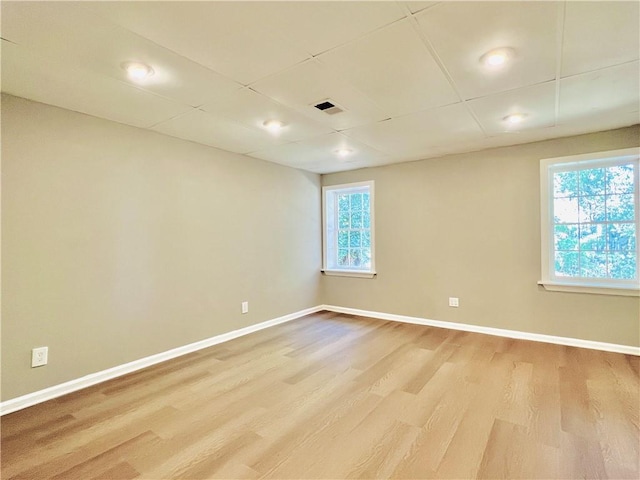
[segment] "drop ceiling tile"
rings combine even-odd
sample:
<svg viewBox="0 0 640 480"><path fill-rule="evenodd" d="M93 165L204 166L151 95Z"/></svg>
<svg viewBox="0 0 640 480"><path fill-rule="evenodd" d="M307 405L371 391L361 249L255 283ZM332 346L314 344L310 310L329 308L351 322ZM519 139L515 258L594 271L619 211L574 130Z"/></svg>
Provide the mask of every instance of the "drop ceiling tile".
<svg viewBox="0 0 640 480"><path fill-rule="evenodd" d="M277 31L285 38L310 54L316 55L353 40L369 32L403 18L404 14L403 9L394 2L384 2L340 1L336 2L316 1L299 1L279 2L252 2L252 13L273 31Z"/></svg>
<svg viewBox="0 0 640 480"><path fill-rule="evenodd" d="M552 84L555 77L558 6L558 2L43 2L2 2L2 36L22 45L2 42L3 91L8 93L155 131L318 173L339 171L616 128L640 122L638 43L638 3L567 2L565 19L559 125L551 126ZM433 60L402 18L411 11L468 103L434 107L452 101ZM492 47L508 45L517 49L515 61L502 71L487 72L479 65L479 57ZM130 84L119 65L126 60L140 60L153 66L157 73L146 85ZM502 132L500 120L514 108L532 112L521 131ZM290 127L277 137L271 136L258 125L266 115L281 115ZM328 97L347 111L332 117L311 107ZM332 153L342 145L355 150L346 162ZM490 137L486 137L466 108L471 109ZM252 82L256 91L241 86Z"/></svg>
<svg viewBox="0 0 640 480"><path fill-rule="evenodd" d="M347 130L343 133L383 152L394 155L413 154L431 151L436 147L464 141L469 141L484 138L484 134L464 105L460 103L417 113Z"/></svg>
<svg viewBox="0 0 640 480"><path fill-rule="evenodd" d="M511 131L495 136L484 138L447 144L431 151L423 158L432 158L476 152L488 149L504 147L543 140L550 138L554 138L554 133L556 127L551 126L519 131Z"/></svg>
<svg viewBox="0 0 640 480"><path fill-rule="evenodd" d="M242 84L247 84L300 62L310 57L297 43L292 42L262 19L262 8L259 2L177 2L91 2L90 7L93 11L146 38Z"/></svg>
<svg viewBox="0 0 640 480"><path fill-rule="evenodd" d="M251 153L250 156L294 167L316 172L321 171L325 173L333 171L338 167L347 166L351 168L358 168L376 163L386 158L384 154L367 145L339 133L333 133L320 136L305 141L282 145ZM336 155L336 150L344 148L351 150L352 154L343 159Z"/></svg>
<svg viewBox="0 0 640 480"><path fill-rule="evenodd" d="M639 110L640 62L636 61L625 64L566 78L560 80L559 113L559 123L580 122L609 113L627 113Z"/></svg>
<svg viewBox="0 0 640 480"><path fill-rule="evenodd" d="M483 149L504 147L564 137L584 134L625 127L640 123L640 112L636 112L620 113L613 114L609 113L576 121L570 123L511 132L485 139L479 142L465 142L458 145L451 145L442 149L447 154L475 151ZM582 139L576 139L575 143L580 143ZM594 149L597 150L598 146L594 144Z"/></svg>
<svg viewBox="0 0 640 480"><path fill-rule="evenodd" d="M541 141L551 139L590 133L630 126L640 122L640 111L624 113L606 114L571 122L567 124L560 124L553 126L529 129L505 134L488 138L482 141L482 144L474 143L473 145L463 144L458 146L466 151L474 151L480 149L503 147ZM582 140L576 138L575 143L579 144ZM599 148L595 143L594 145L595 152Z"/></svg>
<svg viewBox="0 0 640 480"><path fill-rule="evenodd" d="M509 132L551 126L555 124L555 106L556 88L555 81L522 88L469 101L468 104L480 122L485 132L489 135L494 135ZM518 113L527 115L522 123L513 125L503 120L506 116Z"/></svg>
<svg viewBox="0 0 640 480"><path fill-rule="evenodd" d="M175 102L119 81L66 65L57 63L50 58L38 56L28 49L3 40L2 45L2 91L17 96L138 127L146 127L190 110L189 106Z"/></svg>
<svg viewBox="0 0 640 480"><path fill-rule="evenodd" d="M640 3L636 1L608 1L606 2L566 2L565 21L562 54L562 77L594 70L639 59L640 57Z"/></svg>
<svg viewBox="0 0 640 480"><path fill-rule="evenodd" d="M254 151L267 148L277 144L277 140L270 138L268 133L247 128L231 120L198 109L194 109L186 114L178 116L154 126L150 129L161 133L230 151L243 154Z"/></svg>
<svg viewBox="0 0 640 480"><path fill-rule="evenodd" d="M389 164L410 162L440 157L444 155L441 147L430 147L426 148L424 147L417 150L408 150L401 153L391 154L385 164Z"/></svg>
<svg viewBox="0 0 640 480"><path fill-rule="evenodd" d="M458 96L408 20L402 20L318 57L319 61L329 69L336 72L375 101L392 117L457 102Z"/></svg>
<svg viewBox="0 0 640 480"><path fill-rule="evenodd" d="M406 1L408 2L401 2L408 7L411 13L416 13L439 3L435 1Z"/></svg>
<svg viewBox="0 0 640 480"><path fill-rule="evenodd" d="M307 138L333 132L331 128L309 119L300 113L248 88L244 88L226 96L223 100L203 106L202 110L227 117L251 128L264 129L263 125L265 121L276 119L285 123L284 129L276 135L278 139L289 142L302 140Z"/></svg>
<svg viewBox="0 0 640 480"><path fill-rule="evenodd" d="M272 162L290 166L295 166L302 169L306 162L308 149L298 143L289 143L283 145L275 146L262 150L249 153L249 156Z"/></svg>
<svg viewBox="0 0 640 480"><path fill-rule="evenodd" d="M465 99L475 98L524 86L546 82L555 78L556 62L556 31L558 12L557 2L444 2L418 13L416 17L423 32L429 39ZM481 64L480 57L488 51L501 47L511 47L516 52L513 60L500 69L489 70Z"/></svg>
<svg viewBox="0 0 640 480"><path fill-rule="evenodd" d="M549 126L527 130L517 131L510 131L494 136L479 140L448 145L441 148L440 156L459 154L483 150L487 149L503 147L532 142L553 137L553 131L555 127Z"/></svg>
<svg viewBox="0 0 640 480"><path fill-rule="evenodd" d="M608 112L575 121L557 125L554 133L554 137L568 136L610 130L640 124L640 109L633 111L628 111Z"/></svg>
<svg viewBox="0 0 640 480"><path fill-rule="evenodd" d="M240 88L239 84L153 43L111 22L93 14L81 4L61 2L8 2L3 5L3 36L7 39L36 51L42 56L54 59L72 69L79 67L90 70L95 73L123 81L157 94L194 106L212 101ZM121 66L124 61L137 61L145 63L153 67L155 74L141 84L130 80Z"/></svg>
<svg viewBox="0 0 640 480"><path fill-rule="evenodd" d="M335 130L340 130L388 118L388 114L384 112L370 99L360 91L315 60L310 60L253 84L251 88L275 100L280 103L290 107L323 124ZM313 105L326 99L330 99L343 108L344 112L333 115L329 115L318 110Z"/></svg>

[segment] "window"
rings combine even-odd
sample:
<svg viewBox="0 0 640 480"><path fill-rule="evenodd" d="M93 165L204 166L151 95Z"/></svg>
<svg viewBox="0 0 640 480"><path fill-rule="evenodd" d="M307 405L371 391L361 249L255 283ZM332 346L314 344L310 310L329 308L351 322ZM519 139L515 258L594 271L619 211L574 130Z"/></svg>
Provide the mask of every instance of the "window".
<svg viewBox="0 0 640 480"><path fill-rule="evenodd" d="M374 248L374 181L323 187L323 273L330 275L341 275L371 278L375 275Z"/></svg>
<svg viewBox="0 0 640 480"><path fill-rule="evenodd" d="M559 158L541 160L542 279L540 283L550 290L625 295L640 295L640 270L638 245L640 220L639 148Z"/></svg>

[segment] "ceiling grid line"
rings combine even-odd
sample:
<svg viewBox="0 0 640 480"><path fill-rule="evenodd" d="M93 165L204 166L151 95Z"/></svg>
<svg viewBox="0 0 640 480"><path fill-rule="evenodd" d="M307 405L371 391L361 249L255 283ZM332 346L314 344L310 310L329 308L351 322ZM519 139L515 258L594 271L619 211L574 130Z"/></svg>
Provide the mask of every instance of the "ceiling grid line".
<svg viewBox="0 0 640 480"><path fill-rule="evenodd" d="M619 67L628 66L633 64L637 64L639 61L637 58L632 60L625 61L612 65L604 66L597 68L589 70L582 71L578 73L573 73L565 75L560 77L560 80L565 80L574 78L582 76L586 74L591 74L604 71L615 68ZM639 51L640 49L640 36L639 38Z"/></svg>
<svg viewBox="0 0 640 480"><path fill-rule="evenodd" d="M145 42L152 44L158 48L172 54L183 58L197 66L223 78L231 82L237 83L241 86L247 86L238 82L238 81L195 60L168 47L140 34L135 31L120 24L107 17L93 11L83 2L78 2L79 6L85 11L87 15L99 18L113 26L118 28L140 39ZM193 106L194 108L198 108L198 106Z"/></svg>
<svg viewBox="0 0 640 480"><path fill-rule="evenodd" d="M453 78L441 59L427 35L420 27L414 15L406 5L404 5L412 26L417 33L430 54L438 65L460 101L480 129L485 137L485 138L489 136L474 112L467 103L456 84Z"/></svg>
<svg viewBox="0 0 640 480"><path fill-rule="evenodd" d="M3 0L0 4L2 16L2 92L194 142L317 173L325 173L442 156L624 127L639 123L640 2L574 2L563 0L544 2L305 2L301 1L227 2L26 2ZM313 106L328 99L345 110L328 116ZM131 61L152 73L137 78L123 67ZM489 57L507 52L499 63L488 63Z"/></svg>
<svg viewBox="0 0 640 480"><path fill-rule="evenodd" d="M397 19L385 24L366 32L360 36L340 44L335 45L327 49L316 54L309 53L313 59L326 54L357 41L372 35L376 33L397 23L404 21L407 18L406 15L404 17Z"/></svg>
<svg viewBox="0 0 640 480"><path fill-rule="evenodd" d="M566 0L558 4L557 12L557 26L556 65L555 88L555 103L554 122L554 126L558 126L560 103L560 82L562 71L562 60L566 9Z"/></svg>
<svg viewBox="0 0 640 480"><path fill-rule="evenodd" d="M150 125L146 128L151 130L160 125L174 120L186 115L193 113L195 111L200 110L200 107L192 107L190 111L180 113L167 119L164 119L160 121Z"/></svg>

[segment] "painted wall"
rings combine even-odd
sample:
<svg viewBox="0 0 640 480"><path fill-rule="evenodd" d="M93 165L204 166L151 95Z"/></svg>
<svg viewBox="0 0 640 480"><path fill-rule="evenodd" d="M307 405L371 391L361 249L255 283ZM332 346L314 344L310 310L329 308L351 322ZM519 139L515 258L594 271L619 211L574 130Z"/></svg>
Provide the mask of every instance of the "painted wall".
<svg viewBox="0 0 640 480"><path fill-rule="evenodd" d="M631 147L640 145L640 128L636 126L617 130L415 162L334 174L323 176L323 186L369 180L375 180L376 242L376 279L323 277L321 284L324 303L340 306L447 321L636 346L640 345L640 298L629 297L550 292L537 285L540 275L539 159ZM449 296L460 297L460 308L448 308Z"/></svg>
<svg viewBox="0 0 640 480"><path fill-rule="evenodd" d="M166 350L323 303L396 314L636 346L640 345L640 302L639 298L550 292L536 285L540 275L539 159L639 145L640 127L322 176L325 185L374 179L376 183L377 278L320 277L320 176L10 96L2 96L2 400L6 400ZM30 348L45 345L50 347L49 366L30 369ZM448 296L460 296L460 309L447 307ZM240 315L240 301L250 301L250 314Z"/></svg>
<svg viewBox="0 0 640 480"><path fill-rule="evenodd" d="M321 249L319 176L11 96L2 96L2 395L3 401L94 372L206 338L317 305ZM49 366L30 369L30 348L49 345ZM242 300L250 301L250 314L239 314Z"/></svg>

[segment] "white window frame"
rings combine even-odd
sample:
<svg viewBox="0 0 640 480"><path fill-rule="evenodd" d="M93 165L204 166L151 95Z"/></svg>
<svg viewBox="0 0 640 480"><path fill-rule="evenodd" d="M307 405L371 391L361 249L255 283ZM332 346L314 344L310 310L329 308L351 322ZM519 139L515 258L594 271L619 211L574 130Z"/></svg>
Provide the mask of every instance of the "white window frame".
<svg viewBox="0 0 640 480"><path fill-rule="evenodd" d="M361 182L327 186L322 187L322 215L323 223L322 227L323 241L323 266L322 271L325 275L342 276L365 278L372 278L376 275L375 264L375 198L374 181ZM358 269L329 267L332 254L338 250L337 243L338 242L336 225L338 208L337 201L332 201L333 209L328 208L328 201L332 195L334 199L339 193L356 193L359 191L368 191L370 198L370 238L371 260L370 269Z"/></svg>
<svg viewBox="0 0 640 480"><path fill-rule="evenodd" d="M640 169L640 148L632 148L555 158L542 159L540 165L541 266L542 279L537 283L547 290L554 291L629 296L640 296L640 280L626 281L578 278L556 277L553 254L555 250L552 225L553 217L552 213L553 205L551 198L553 191L553 172L557 166L568 167L575 170L607 166L630 161L636 163L635 174L635 199L636 245L636 255L640 264L640 236L638 230L640 223L640 205L639 198L640 183L638 177Z"/></svg>

